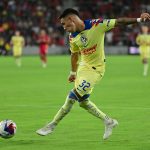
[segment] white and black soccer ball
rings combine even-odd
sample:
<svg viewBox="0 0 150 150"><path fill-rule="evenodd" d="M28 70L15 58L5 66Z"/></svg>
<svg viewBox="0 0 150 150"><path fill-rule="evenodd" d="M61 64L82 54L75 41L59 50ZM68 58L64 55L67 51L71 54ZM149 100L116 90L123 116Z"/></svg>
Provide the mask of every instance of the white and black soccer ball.
<svg viewBox="0 0 150 150"><path fill-rule="evenodd" d="M11 120L4 120L0 122L0 137L7 139L8 138L12 138L16 133L16 131L17 127L15 122Z"/></svg>

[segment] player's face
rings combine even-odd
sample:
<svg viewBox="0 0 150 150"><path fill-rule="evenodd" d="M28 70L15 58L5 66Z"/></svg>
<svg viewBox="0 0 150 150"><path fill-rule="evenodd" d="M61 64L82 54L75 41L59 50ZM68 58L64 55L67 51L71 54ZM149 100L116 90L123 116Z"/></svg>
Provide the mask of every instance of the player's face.
<svg viewBox="0 0 150 150"><path fill-rule="evenodd" d="M19 30L18 32L17 30L15 33L16 36L19 36L20 34Z"/></svg>
<svg viewBox="0 0 150 150"><path fill-rule="evenodd" d="M142 32L146 34L147 32L148 34L148 30L149 30L147 26L142 26L142 29L141 27Z"/></svg>
<svg viewBox="0 0 150 150"><path fill-rule="evenodd" d="M69 17L61 18L61 20L60 20L63 27L65 31L70 32L72 33L76 31L76 26L75 22L72 18L68 16Z"/></svg>
<svg viewBox="0 0 150 150"><path fill-rule="evenodd" d="M41 34L42 36L46 34L45 30L41 30Z"/></svg>

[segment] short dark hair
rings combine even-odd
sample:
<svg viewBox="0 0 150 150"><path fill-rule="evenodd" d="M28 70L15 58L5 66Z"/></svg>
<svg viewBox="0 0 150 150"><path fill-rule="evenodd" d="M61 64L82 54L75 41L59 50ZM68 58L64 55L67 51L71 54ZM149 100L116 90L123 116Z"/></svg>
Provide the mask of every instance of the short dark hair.
<svg viewBox="0 0 150 150"><path fill-rule="evenodd" d="M59 19L66 17L67 15L74 14L78 16L79 18L79 12L77 10L70 8L66 8L68 9L65 9L59 17Z"/></svg>

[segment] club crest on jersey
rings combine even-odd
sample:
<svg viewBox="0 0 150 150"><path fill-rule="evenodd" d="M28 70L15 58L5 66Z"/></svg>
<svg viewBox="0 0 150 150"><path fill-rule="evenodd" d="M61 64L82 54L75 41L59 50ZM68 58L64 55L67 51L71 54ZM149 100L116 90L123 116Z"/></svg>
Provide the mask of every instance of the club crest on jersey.
<svg viewBox="0 0 150 150"><path fill-rule="evenodd" d="M88 45L88 41L86 37L84 36L86 35L81 35L80 39L84 47L86 47Z"/></svg>

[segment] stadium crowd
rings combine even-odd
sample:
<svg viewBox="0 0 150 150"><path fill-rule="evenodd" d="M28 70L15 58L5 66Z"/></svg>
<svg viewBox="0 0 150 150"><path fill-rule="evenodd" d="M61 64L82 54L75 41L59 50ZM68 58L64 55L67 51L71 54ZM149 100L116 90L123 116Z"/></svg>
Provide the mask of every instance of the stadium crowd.
<svg viewBox="0 0 150 150"><path fill-rule="evenodd" d="M146 0L122 0L91 0L86 0L86 6L84 0L78 0L76 3L77 8L80 10L81 16L83 19L90 18L98 18L100 17L110 19L110 18L129 17L133 17L137 18L140 16L141 12L149 12L150 10L150 1ZM134 28L130 26L127 28L122 27L116 28L106 34L106 43L109 45L135 45L135 39L137 35L139 32L139 28L136 24Z"/></svg>
<svg viewBox="0 0 150 150"><path fill-rule="evenodd" d="M0 0L0 54L2 49L6 49L6 53L11 49L9 43L11 37L16 29L19 29L25 38L26 45L33 45L37 44L37 37L41 28L46 30L49 35L51 39L51 45L65 46L64 32L59 22L58 17L62 10L67 7L71 7L68 2L68 6L66 5L68 0L30 0L26 1L20 0ZM73 7L80 11L82 19L97 18L101 17L105 18L132 17L139 17L141 11L150 11L150 1L146 0L119 0L115 1L111 0L82 0L74 1L76 0L71 0ZM134 28L129 26L128 28L116 28L110 32L106 33L106 45L135 45L135 38L140 30L137 26ZM65 6L63 5L66 1Z"/></svg>

